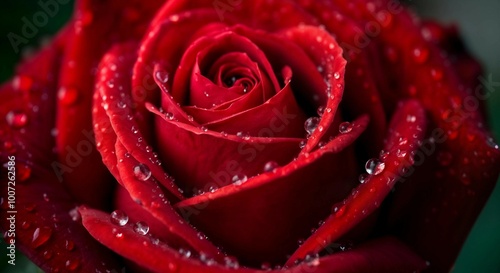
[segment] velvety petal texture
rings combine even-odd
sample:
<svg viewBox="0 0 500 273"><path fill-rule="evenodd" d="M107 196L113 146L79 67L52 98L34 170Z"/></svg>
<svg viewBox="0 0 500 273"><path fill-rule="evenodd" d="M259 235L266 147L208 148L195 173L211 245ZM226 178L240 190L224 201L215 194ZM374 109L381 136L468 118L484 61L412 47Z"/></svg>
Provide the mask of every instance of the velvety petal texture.
<svg viewBox="0 0 500 273"><path fill-rule="evenodd" d="M484 123L484 101L492 91L482 85L489 79L481 78L481 67L465 48L455 27L446 27L430 21L420 21L397 1L389 0L254 0L227 1L221 0L117 1L79 0L73 18L48 47L20 65L15 77L0 87L0 120L1 158L5 168L17 164L16 208L9 207L9 187L2 187L1 214L3 219L17 209L16 246L47 272L188 272L355 272L449 272L470 229L493 188L500 170L500 152ZM1 228L8 240L9 223L2 221Z"/></svg>

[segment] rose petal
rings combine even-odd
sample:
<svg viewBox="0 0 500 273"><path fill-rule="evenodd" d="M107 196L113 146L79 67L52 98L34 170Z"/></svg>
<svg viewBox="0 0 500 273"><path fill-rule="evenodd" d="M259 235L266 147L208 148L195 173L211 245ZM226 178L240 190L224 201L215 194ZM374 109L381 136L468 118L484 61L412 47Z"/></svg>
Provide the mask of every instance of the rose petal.
<svg viewBox="0 0 500 273"><path fill-rule="evenodd" d="M138 130L143 127L138 125L143 123L144 118L139 111L134 111L139 108L139 104L135 104L129 91L130 87L129 75L136 59L136 52L137 46L134 42L133 43L117 44L104 56L99 67L96 91L100 94L101 99L95 101L97 103L102 100L102 105L94 105L94 108L102 108L106 111L109 121L104 120L106 127L96 128L99 138L109 138L98 145L99 152L103 153L103 157L108 158L107 154L114 150L115 143L111 143L111 139L116 138L126 147L130 154L145 164L147 164L153 175L169 192L173 198L182 200L184 198L178 187L174 185L169 177L167 177L155 157L150 139L150 129L145 132ZM109 164L114 162L107 159L103 162ZM122 177L116 176L119 182ZM113 175L117 175L117 171L113 171ZM109 167L113 170L115 167Z"/></svg>
<svg viewBox="0 0 500 273"><path fill-rule="evenodd" d="M184 221L175 211L164 196L164 192L153 176L143 181L136 177L135 170L140 163L135 157L126 156L127 152L126 148L118 141L116 144L116 154L119 159L118 167L124 188L128 191L132 199L136 202L140 203L142 207L164 225L164 236L171 237L175 236L184 241L196 251L206 253L218 261L222 260L222 255L218 249L210 242L200 235L194 228Z"/></svg>
<svg viewBox="0 0 500 273"><path fill-rule="evenodd" d="M275 161L282 165L291 161L298 152L301 139L293 138L241 137L210 131L205 131L204 129L168 119L153 106L149 105L150 111L156 114L156 129L161 160L165 163L165 168L169 174L176 178L176 182L188 195L196 189L203 189L208 190L209 186L221 187L231 183L231 178L235 175L243 175L242 170L245 170L245 175L250 176L260 173L264 165L269 161ZM287 107L281 109L277 109L272 113L276 118L267 128L281 131L296 116L288 113ZM193 162L191 154L197 154L199 160Z"/></svg>
<svg viewBox="0 0 500 273"><path fill-rule="evenodd" d="M95 141L92 133L92 120L91 113L94 79L93 72L100 58L110 44L115 41L141 37L150 16L162 1L151 1L146 5L136 1L126 8L118 1L110 1L106 2L87 0L77 2L75 10L76 17L72 32L67 38L67 44L65 48L58 83L60 90L59 102L57 106L57 118L56 127L59 132L56 139L56 143L59 154L59 161L67 165L73 165L70 171L63 172L64 182L73 196L78 200L97 207L104 207L108 201L106 197L110 194L112 184L108 171L104 165L98 163L102 161L99 153L93 148L89 153L77 154L79 148L82 144ZM121 17L121 12L114 12L111 17L109 10L116 10L138 12L138 17L131 21L127 20L127 16ZM118 26L114 22L121 22ZM75 165L72 161L78 161Z"/></svg>
<svg viewBox="0 0 500 273"><path fill-rule="evenodd" d="M263 101L279 90L279 85L272 68L265 55L251 40L235 31L229 30L216 34L212 33L208 36L204 36L196 40L186 49L180 62L179 67L175 72L174 84L172 88L172 94L177 101L184 105L195 105L202 108L212 108L215 101L219 96L205 96L205 87L199 87L193 79L189 80L196 72L196 62L200 65L200 73L207 69L205 67L215 62L226 53L235 52L244 52L249 55L250 59L257 63L263 74L259 80L262 84L263 96ZM223 102L231 100L232 97L223 98ZM231 95L228 91L221 93ZM190 93L186 94L187 90Z"/></svg>
<svg viewBox="0 0 500 273"><path fill-rule="evenodd" d="M108 215L96 210L85 208L80 208L84 225L96 239L121 255L154 272L200 272L211 273L232 272L236 273L283 272L281 269L272 271L251 269L242 267L236 268L216 264L210 265L203 264L200 260L183 258L180 253L163 244L154 245L145 237L134 232L130 226L118 226L111 223ZM390 237L371 241L354 250L336 254L313 260L309 263L304 263L287 270L292 273L308 272L321 273L341 273L345 272L360 273L364 272L385 273L416 272L425 268L425 263L411 252L407 247L395 239ZM148 247L148 251L136 251L138 249Z"/></svg>
<svg viewBox="0 0 500 273"><path fill-rule="evenodd" d="M0 221L2 231L5 231L5 240L10 244L11 239L16 241L11 243L26 255L36 264L46 271L67 270L74 267L74 272L87 272L97 270L119 270L120 264L112 253L92 239L79 221L75 201L58 179L60 164L52 150L56 142L51 134L55 121L55 108L57 92L57 74L60 68L60 57L72 27L67 27L60 32L52 42L33 57L20 65L13 80L0 87L1 102L0 113L0 137L2 145L0 149L1 162L9 166L7 156L15 156L15 178L8 181L7 172L2 171L1 205L0 216L5 220ZM18 111L9 124L6 118L11 110ZM6 191L15 191L15 202L10 202L12 194ZM14 217L14 223L9 219L10 215ZM15 237L8 235L13 232Z"/></svg>
<svg viewBox="0 0 500 273"><path fill-rule="evenodd" d="M308 254L313 253L317 253L344 234L379 207L399 178L404 175L403 168L407 168L411 166L411 154L417 150L418 142L422 140L426 126L425 112L417 101L410 101L403 104L397 111L393 117L390 128L390 132L387 137L387 143L384 151L387 151L387 157L381 161L384 165L382 172L377 175L371 175L366 182L354 189L351 195L343 201L343 202L318 230L301 245L288 261L286 265L291 265L298 259L302 259ZM414 117L408 122L408 116Z"/></svg>
<svg viewBox="0 0 500 273"><path fill-rule="evenodd" d="M283 262L285 255L297 247L297 240L307 237L314 226L330 212L330 208L335 202L343 199L352 189L355 183L346 183L355 177L356 170L352 150L346 149L363 131L369 121L366 116L354 122L352 131L338 136L322 148L273 171L250 178L247 182L238 183L226 186L214 192L193 197L176 204L177 210L192 212L188 215L193 223L204 230L210 238L222 245L230 254L235 255L246 263L258 263L263 261L276 262ZM314 177L319 172L325 173L321 178Z"/></svg>

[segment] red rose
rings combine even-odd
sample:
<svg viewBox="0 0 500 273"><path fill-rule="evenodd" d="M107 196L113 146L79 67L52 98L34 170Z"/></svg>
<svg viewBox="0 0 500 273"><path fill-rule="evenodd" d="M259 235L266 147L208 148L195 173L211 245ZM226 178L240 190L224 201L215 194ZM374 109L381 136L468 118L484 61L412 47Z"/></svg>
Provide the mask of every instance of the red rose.
<svg viewBox="0 0 500 273"><path fill-rule="evenodd" d="M464 49L455 30L429 22L418 22L398 1L244 1L240 0L180 1L81 1L77 2L75 16L49 45L19 66L15 77L1 87L2 159L9 172L2 195L2 219L8 219L16 209L15 221L1 221L7 243L14 244L47 272L118 272L124 268L138 272L256 272L262 270L295 272L445 272L451 268L464 239L498 178L500 151L483 125L483 101L490 95L478 64ZM15 237L8 234L14 222Z"/></svg>

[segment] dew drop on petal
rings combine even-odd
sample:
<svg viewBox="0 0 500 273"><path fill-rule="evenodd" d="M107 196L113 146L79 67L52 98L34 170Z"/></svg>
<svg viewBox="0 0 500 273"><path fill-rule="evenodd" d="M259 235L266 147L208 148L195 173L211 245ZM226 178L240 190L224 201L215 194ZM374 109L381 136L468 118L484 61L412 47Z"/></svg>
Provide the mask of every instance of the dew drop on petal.
<svg viewBox="0 0 500 273"><path fill-rule="evenodd" d="M320 264L319 255L317 254L307 254L304 259L304 262L309 266L318 266Z"/></svg>
<svg viewBox="0 0 500 273"><path fill-rule="evenodd" d="M384 169L385 167L385 163L379 161L378 159L374 158L368 160L365 165L366 172L371 175L377 175L381 173Z"/></svg>
<svg viewBox="0 0 500 273"><path fill-rule="evenodd" d="M73 241L69 240L66 240L65 245L66 250L70 251L74 250L75 246Z"/></svg>
<svg viewBox="0 0 500 273"><path fill-rule="evenodd" d="M148 180L151 177L152 173L147 165L143 164L137 164L133 169L134 176L139 180L144 181Z"/></svg>
<svg viewBox="0 0 500 273"><path fill-rule="evenodd" d="M135 223L133 228L135 232L141 235L145 235L149 232L149 228L148 224L142 221L140 221Z"/></svg>
<svg viewBox="0 0 500 273"><path fill-rule="evenodd" d="M500 149L498 144L496 143L495 143L494 139L490 137L490 138L487 139L487 145L492 148L497 149L497 150Z"/></svg>
<svg viewBox="0 0 500 273"><path fill-rule="evenodd" d="M111 221L116 224L120 226L123 226L127 224L129 220L129 218L127 214L120 210L116 210L111 213Z"/></svg>
<svg viewBox="0 0 500 273"><path fill-rule="evenodd" d="M305 129L308 134L312 134L315 131L319 124L320 120L318 117L312 117L310 118L309 118L305 121L304 126Z"/></svg>
<svg viewBox="0 0 500 273"><path fill-rule="evenodd" d="M365 183L369 175L367 174L361 174L359 177L359 182L363 184L364 183Z"/></svg>
<svg viewBox="0 0 500 273"><path fill-rule="evenodd" d="M50 238L52 234L52 229L48 227L44 226L46 227L39 227L35 229L32 236L32 240L31 244L33 248L37 248L41 246L47 242Z"/></svg>
<svg viewBox="0 0 500 273"><path fill-rule="evenodd" d="M353 128L353 125L349 122L344 122L339 125L339 131L341 134L345 134L351 132Z"/></svg>
<svg viewBox="0 0 500 273"><path fill-rule="evenodd" d="M6 116L6 120L9 125L14 128L19 129L23 127L27 124L28 120L28 117L24 112L20 111L13 110L9 112L8 112Z"/></svg>
<svg viewBox="0 0 500 273"><path fill-rule="evenodd" d="M428 60L429 56L429 51L427 48L423 47L417 47L413 49L412 53L414 61L419 64L423 64L424 63Z"/></svg>
<svg viewBox="0 0 500 273"><path fill-rule="evenodd" d="M302 140L301 142L300 140L299 147L299 148L303 149L306 145L308 143L304 140Z"/></svg>
<svg viewBox="0 0 500 273"><path fill-rule="evenodd" d="M271 172L273 171L279 166L277 162L273 161L271 161L267 162L264 166L263 170L265 171L263 172Z"/></svg>
<svg viewBox="0 0 500 273"><path fill-rule="evenodd" d="M61 87L58 91L58 93L57 95L60 102L64 105L69 106L74 104L78 101L79 95L78 89L72 88Z"/></svg>
<svg viewBox="0 0 500 273"><path fill-rule="evenodd" d="M232 177L232 182L236 185L240 185L247 181L248 177L246 175L242 174L237 174Z"/></svg>
<svg viewBox="0 0 500 273"><path fill-rule="evenodd" d="M79 261L77 259L73 259L71 260L67 260L65 264L65 266L69 271L73 271L77 269L79 265Z"/></svg>
<svg viewBox="0 0 500 273"><path fill-rule="evenodd" d="M334 75L333 75L336 80L339 80L341 76L340 73L336 72L335 71Z"/></svg>
<svg viewBox="0 0 500 273"><path fill-rule="evenodd" d="M324 113L325 111L325 107L321 106L319 108L318 106L317 113L320 118Z"/></svg>
<svg viewBox="0 0 500 273"><path fill-rule="evenodd" d="M165 118L169 120L174 120L174 114L173 114L169 112L165 113Z"/></svg>
<svg viewBox="0 0 500 273"><path fill-rule="evenodd" d="M192 253L190 250L186 250L182 248L180 248L178 252L179 252L180 255L186 258L187 258L191 257Z"/></svg>
<svg viewBox="0 0 500 273"><path fill-rule="evenodd" d="M230 256L225 256L227 257L224 257L225 266L228 268L236 269L239 268L239 264L238 260L234 257Z"/></svg>
<svg viewBox="0 0 500 273"><path fill-rule="evenodd" d="M23 91L24 92L28 92L31 90L33 83L33 79L27 76L21 75L19 75L14 78L12 82L12 87L17 90Z"/></svg>
<svg viewBox="0 0 500 273"><path fill-rule="evenodd" d="M159 70L155 72L155 76L158 81L162 83L167 83L169 79L169 73L163 70Z"/></svg>

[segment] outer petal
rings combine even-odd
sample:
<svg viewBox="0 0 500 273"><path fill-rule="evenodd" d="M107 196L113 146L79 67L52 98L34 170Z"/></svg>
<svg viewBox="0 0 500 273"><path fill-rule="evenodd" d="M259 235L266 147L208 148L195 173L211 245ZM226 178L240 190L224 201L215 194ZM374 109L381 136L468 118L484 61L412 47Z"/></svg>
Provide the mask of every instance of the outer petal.
<svg viewBox="0 0 500 273"><path fill-rule="evenodd" d="M51 134L54 124L56 96L57 74L60 68L60 57L70 29L65 28L49 46L41 50L37 55L20 66L14 79L0 87L0 95L2 99L0 106L0 116L9 118L0 120L0 137L2 145L0 149L1 164L7 163L7 156L15 156L15 176L14 183L7 183L7 172L2 170L1 185L1 230L6 232L6 241L15 240L15 246L22 251L41 268L49 272L72 270L76 272L84 272L120 270L120 265L113 254L95 242L85 230L79 221L78 213L75 209L77 203L57 179L58 162L53 150L55 142ZM8 203L7 191L15 191L15 203ZM12 221L6 220L11 215L15 217L14 230L10 230ZM15 237L9 236L9 232L15 232ZM86 142L87 148L91 146L90 142Z"/></svg>
<svg viewBox="0 0 500 273"><path fill-rule="evenodd" d="M110 194L112 183L108 171L103 164L96 164L102 160L98 152L94 149L89 153L74 155L80 145L90 137L94 143L94 136L88 132L92 132L92 118L91 114L94 85L94 71L101 57L113 42L134 39L140 39L152 15L162 2L157 0L144 2L136 1L128 2L126 7L121 1L111 0L107 1L81 0L76 2L75 13L75 20L71 32L68 36L58 80L58 86L60 90L60 100L56 107L58 112L56 125L58 132L56 143L59 154L59 161L67 166L76 165L58 174L64 181L72 195L80 201L95 206L102 207L109 204L106 197ZM77 157L78 163L73 164L73 157ZM120 22L117 26L116 22Z"/></svg>
<svg viewBox="0 0 500 273"><path fill-rule="evenodd" d="M216 264L206 265L207 260L201 260L184 258L176 251L163 244L154 244L146 237L135 233L130 226L120 227L111 223L108 215L92 209L80 208L84 224L91 234L102 243L121 255L154 272L163 273L167 272L190 273L255 273L260 272L283 273L364 273L368 272L377 273L403 273L417 272L425 268L425 262L414 255L409 249L394 238L382 238L367 243L354 250L331 255L320 259L315 259L291 268L274 270L260 270L241 267L237 266L233 263L229 263L225 266ZM145 247L149 247L147 252L136 250ZM130 247L123 247L124 244Z"/></svg>
<svg viewBox="0 0 500 273"><path fill-rule="evenodd" d="M341 200L351 191L354 185L346 182L355 177L354 161L351 150L346 148L362 133L369 120L364 116L353 124L353 130L349 133L338 136L322 148L310 154L305 155L290 163L271 172L258 175L241 184L236 183L222 188L212 193L208 193L188 199L176 205L180 211L186 211L193 212L189 219L197 226L206 231L207 235L226 249L229 253L238 257L247 263L253 263L265 261L274 262L283 262L284 256L297 247L297 241L308 236L312 228L329 213L332 205ZM317 173L321 173L322 177L317 177Z"/></svg>
<svg viewBox="0 0 500 273"><path fill-rule="evenodd" d="M391 129L387 137L387 143L384 150L387 151L382 161L384 168L380 174L375 174L370 176L365 183L353 190L352 195L345 199L338 207L334 208L334 212L316 232L304 242L286 263L290 266L296 259L303 259L308 253L317 253L342 236L363 220L367 216L374 212L383 202L398 179L405 174L404 168L409 168L412 164L412 157L418 147L418 143L422 140L425 132L426 124L425 113L421 106L415 101L410 101L402 105L395 114L391 123Z"/></svg>

